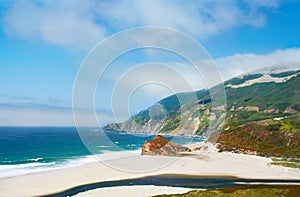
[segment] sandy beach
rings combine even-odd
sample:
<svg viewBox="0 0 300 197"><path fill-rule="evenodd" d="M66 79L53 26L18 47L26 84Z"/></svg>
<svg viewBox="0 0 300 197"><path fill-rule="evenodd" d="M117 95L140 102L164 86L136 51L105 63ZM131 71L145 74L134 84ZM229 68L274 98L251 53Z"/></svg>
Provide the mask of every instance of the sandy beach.
<svg viewBox="0 0 300 197"><path fill-rule="evenodd" d="M168 174L196 175L209 176L234 176L244 178L300 180L300 169L295 169L272 165L268 164L273 161L269 158L255 156L230 153L222 153L212 152L202 158L196 154L187 155L178 158L162 156L144 156L137 154L125 158L113 159L109 160L103 163L97 161L87 164L79 166L61 169L39 172L12 177L0 178L0 196L37 196L56 193L73 187L91 183L107 181L129 179L153 175ZM147 185L137 186L133 186L107 187L83 192L78 194L78 196L115 196L119 194L123 196L145 196L168 193L184 193L191 189L183 188L162 187Z"/></svg>
<svg viewBox="0 0 300 197"><path fill-rule="evenodd" d="M168 187L158 186L123 186L119 187L109 187L98 189L92 190L75 195L76 197L93 196L102 196L109 197L124 196L137 197L152 196L162 194L176 194L185 193L192 190L193 189L183 188Z"/></svg>

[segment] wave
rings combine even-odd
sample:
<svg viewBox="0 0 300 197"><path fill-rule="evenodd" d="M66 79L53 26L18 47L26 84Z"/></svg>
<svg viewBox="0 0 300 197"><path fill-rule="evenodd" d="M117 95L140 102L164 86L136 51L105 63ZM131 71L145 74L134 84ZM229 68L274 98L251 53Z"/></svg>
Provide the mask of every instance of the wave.
<svg viewBox="0 0 300 197"><path fill-rule="evenodd" d="M35 162L33 163L20 164L8 165L0 165L0 177L8 177L12 176L21 175L37 171L42 171L47 169L47 170L51 169L55 166L56 162L43 163L39 162Z"/></svg>
<svg viewBox="0 0 300 197"><path fill-rule="evenodd" d="M35 158L31 159L28 159L28 161L37 162L43 160L43 158Z"/></svg>
<svg viewBox="0 0 300 197"><path fill-rule="evenodd" d="M42 158L38 158L28 159L28 161L31 160L31 162L29 163L2 165L0 165L0 176L1 178L6 177L17 176L26 174L31 173L51 170L58 169L68 168L71 167L84 165L89 163L98 162L115 159L128 157L136 155L141 153L141 149L137 149L139 150L126 151L128 150L118 151L111 151L105 150L102 154L85 156L77 157L70 158L56 161L46 162L39 162L46 159Z"/></svg>
<svg viewBox="0 0 300 197"><path fill-rule="evenodd" d="M138 145L136 144L129 144L126 146L132 147L136 147Z"/></svg>
<svg viewBox="0 0 300 197"><path fill-rule="evenodd" d="M0 165L0 177L8 177L22 175L35 172L46 171L56 169L66 168L76 166L82 165L97 161L91 156L86 156L82 157L72 158L60 160L48 162L37 162L42 160L42 158L40 158L30 159L30 163L15 164L5 165Z"/></svg>
<svg viewBox="0 0 300 197"><path fill-rule="evenodd" d="M47 163L54 161L52 160L47 160L43 158L41 158L37 157L39 158L34 158L21 160L11 161L3 160L5 161L0 161L0 166L3 165L12 165L23 164L27 164L32 162L36 162Z"/></svg>
<svg viewBox="0 0 300 197"><path fill-rule="evenodd" d="M0 172L1 170L14 169L29 168L37 167L41 166L45 166L54 165L55 163L56 162L51 162L49 163L31 163L23 164L7 165L0 165Z"/></svg>
<svg viewBox="0 0 300 197"><path fill-rule="evenodd" d="M101 148L108 148L112 146L107 145L101 145L96 147Z"/></svg>

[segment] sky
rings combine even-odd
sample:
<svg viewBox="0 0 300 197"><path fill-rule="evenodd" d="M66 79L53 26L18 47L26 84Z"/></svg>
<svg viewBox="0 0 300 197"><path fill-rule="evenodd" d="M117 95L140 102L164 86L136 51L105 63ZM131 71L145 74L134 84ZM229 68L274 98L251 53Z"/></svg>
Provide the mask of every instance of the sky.
<svg viewBox="0 0 300 197"><path fill-rule="evenodd" d="M102 41L116 34L125 30L147 26L170 28L183 33L199 43L215 63L223 80L268 66L286 64L295 64L300 62L300 27L299 23L300 13L300 1L294 0L239 0L169 1L147 0L143 1L131 0L100 1L92 0L51 0L46 1L34 0L1 0L0 6L0 126L74 126L74 121L72 113L72 104L74 85L82 63L92 49ZM175 73L170 72L171 68L177 69L184 76L194 89L206 88L205 79L199 77L182 58L167 51L152 49L141 49L124 54L118 58L101 78L95 92L95 109L102 125L115 120L111 116L112 105L120 115L119 121L125 120L130 115L136 113L162 98L174 93L188 91ZM144 79L150 76L156 77L153 83L144 83L137 79ZM171 87L156 81L163 78L168 80L168 84L173 84ZM115 87L119 88L115 98L111 98L112 92ZM125 90L130 93L130 98L122 98L122 94ZM158 37L149 36L158 43ZM122 111L118 112L118 106L123 106ZM115 46L119 46L127 42L123 41ZM116 86L118 80L122 85ZM127 77L123 74L129 73Z"/></svg>

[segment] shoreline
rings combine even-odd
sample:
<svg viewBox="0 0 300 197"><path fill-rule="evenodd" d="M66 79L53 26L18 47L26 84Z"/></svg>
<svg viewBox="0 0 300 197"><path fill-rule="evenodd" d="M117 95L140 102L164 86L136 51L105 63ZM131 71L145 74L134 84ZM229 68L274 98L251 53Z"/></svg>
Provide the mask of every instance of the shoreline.
<svg viewBox="0 0 300 197"><path fill-rule="evenodd" d="M35 162L21 164L9 165L0 165L0 173L3 172L3 174L0 174L0 179L12 177L19 176L46 171L56 170L75 167L85 165L91 163L97 162L99 161L95 158L97 157L104 161L107 160L119 159L123 157L127 157L133 154L137 154L142 150L140 149L136 150L132 150L116 151L107 151L101 154L94 156L96 155L91 155L79 156L62 160L63 161L57 161L45 162L45 163L37 161ZM14 170L16 171L7 173L4 171L9 170L11 171Z"/></svg>
<svg viewBox="0 0 300 197"><path fill-rule="evenodd" d="M175 158L166 156L156 156L134 155L130 157L109 160L104 163L100 162L95 162L73 167L52 170L33 173L12 177L0 178L0 187L1 195L6 196L38 196L56 193L78 186L88 184L100 182L133 179L149 176L157 176L163 174L173 174L203 176L235 176L240 178L269 179L273 179L300 180L300 169L295 169L279 166L269 165L272 159L264 157L223 152L221 153L211 152L204 157L197 157L197 154ZM130 186L131 190L136 186ZM109 189L113 192L113 186ZM167 189L164 193L169 193ZM143 194L146 195L153 195L151 194ZM172 190L175 188L168 188Z"/></svg>
<svg viewBox="0 0 300 197"><path fill-rule="evenodd" d="M50 162L39 161L45 158L40 157L28 159L28 163L13 164L7 163L9 164L0 165L0 179L3 178L18 176L39 172L47 171L52 170L56 170L73 167L84 165L90 163L101 161L117 159L134 155L135 154L140 154L142 150L141 148L130 150L125 149L120 151L107 150L103 150L103 152L96 155L86 155L76 156L59 160L54 160ZM203 143L203 141L199 141L201 142L197 142L185 144L183 145L189 147L195 146L199 146L199 143ZM190 138L190 136L180 136L180 138ZM136 133L140 135L146 135L143 133ZM166 135L168 137L176 137L172 136ZM107 131L110 132L118 132L116 131ZM128 135L128 132L123 132ZM204 138L197 138L202 140Z"/></svg>

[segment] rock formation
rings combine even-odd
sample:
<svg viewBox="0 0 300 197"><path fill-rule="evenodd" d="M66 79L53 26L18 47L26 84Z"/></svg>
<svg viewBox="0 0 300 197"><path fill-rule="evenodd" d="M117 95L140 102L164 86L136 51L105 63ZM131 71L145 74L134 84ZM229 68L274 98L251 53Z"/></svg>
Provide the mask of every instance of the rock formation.
<svg viewBox="0 0 300 197"><path fill-rule="evenodd" d="M142 155L159 155L170 156L179 154L181 152L190 152L192 151L188 148L184 146L178 144L160 135L158 135L152 140L150 140L145 142L142 147Z"/></svg>
<svg viewBox="0 0 300 197"><path fill-rule="evenodd" d="M298 112L294 109L290 107L287 107L283 113L286 114L294 114Z"/></svg>
<svg viewBox="0 0 300 197"><path fill-rule="evenodd" d="M260 110L261 109L257 106L240 106L242 107L238 107L237 110L240 111L242 110L247 111L254 111L259 112Z"/></svg>
<svg viewBox="0 0 300 197"><path fill-rule="evenodd" d="M279 113L279 109L275 108L271 109L268 109L264 110L264 113L273 114L278 114Z"/></svg>

